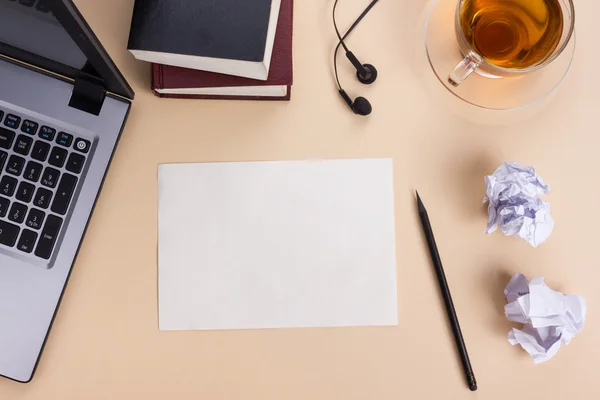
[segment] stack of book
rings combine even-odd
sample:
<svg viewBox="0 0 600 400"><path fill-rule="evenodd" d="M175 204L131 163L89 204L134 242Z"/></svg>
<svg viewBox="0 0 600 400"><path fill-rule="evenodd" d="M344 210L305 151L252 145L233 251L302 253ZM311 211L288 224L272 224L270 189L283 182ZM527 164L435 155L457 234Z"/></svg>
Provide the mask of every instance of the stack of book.
<svg viewBox="0 0 600 400"><path fill-rule="evenodd" d="M162 97L214 99L270 100L290 100L293 77L292 48L293 14L293 0L136 0L133 14L128 49L137 59L152 62L152 89L155 94Z"/></svg>

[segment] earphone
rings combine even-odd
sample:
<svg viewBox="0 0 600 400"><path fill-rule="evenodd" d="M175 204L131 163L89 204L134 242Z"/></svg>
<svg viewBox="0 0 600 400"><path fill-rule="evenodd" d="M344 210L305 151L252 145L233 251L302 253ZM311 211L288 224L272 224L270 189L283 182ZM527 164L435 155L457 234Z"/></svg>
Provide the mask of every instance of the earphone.
<svg viewBox="0 0 600 400"><path fill-rule="evenodd" d="M333 8L333 20L334 28L338 37L338 43L335 49L333 60L334 66L334 71L339 93L355 114L363 116L369 115L372 111L372 107L369 101L363 97L358 97L353 101L340 84L337 67L337 56L340 46L344 48L346 56L351 63L357 70L356 76L360 82L368 85L373 83L377 78L377 69L371 64L362 64L352 52L348 48L344 41L374 6L378 0L373 0L343 36L340 33L336 23L335 14L338 0L335 0Z"/></svg>

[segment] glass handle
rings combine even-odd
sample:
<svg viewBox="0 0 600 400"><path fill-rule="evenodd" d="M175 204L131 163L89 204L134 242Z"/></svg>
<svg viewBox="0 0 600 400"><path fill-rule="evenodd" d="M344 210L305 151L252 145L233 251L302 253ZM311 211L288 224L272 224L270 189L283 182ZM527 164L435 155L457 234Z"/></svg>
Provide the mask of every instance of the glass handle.
<svg viewBox="0 0 600 400"><path fill-rule="evenodd" d="M455 68L450 74L448 78L448 82L455 87L459 86L480 64L482 61L481 57L478 54L471 51L467 55Z"/></svg>

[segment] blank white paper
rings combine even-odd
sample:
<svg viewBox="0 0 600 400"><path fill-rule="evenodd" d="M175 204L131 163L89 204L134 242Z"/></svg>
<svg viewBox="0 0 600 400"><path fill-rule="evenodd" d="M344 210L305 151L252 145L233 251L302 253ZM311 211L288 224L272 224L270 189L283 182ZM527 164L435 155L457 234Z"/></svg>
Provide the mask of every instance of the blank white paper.
<svg viewBox="0 0 600 400"><path fill-rule="evenodd" d="M392 160L386 159L176 164L159 165L159 324L161 330L200 330L397 325L396 270Z"/></svg>

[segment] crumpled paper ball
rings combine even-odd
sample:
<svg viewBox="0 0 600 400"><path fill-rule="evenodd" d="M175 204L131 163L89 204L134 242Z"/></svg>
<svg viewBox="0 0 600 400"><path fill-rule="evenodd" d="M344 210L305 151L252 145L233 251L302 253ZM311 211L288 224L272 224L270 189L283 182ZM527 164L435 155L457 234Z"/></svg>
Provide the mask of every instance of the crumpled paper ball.
<svg viewBox="0 0 600 400"><path fill-rule="evenodd" d="M554 228L554 221L550 214L550 204L540 199L539 196L550 192L550 188L541 177L537 176L535 168L518 164L513 162L506 162L495 171L493 175L485 177L486 193L484 203L489 202L488 209L489 219L486 234L492 234L499 226L504 235L520 237L535 247L544 242L550 235Z"/></svg>
<svg viewBox="0 0 600 400"><path fill-rule="evenodd" d="M519 345L528 352L535 364L544 362L554 357L562 345L568 345L572 339L583 327L587 310L587 304L583 296L573 295L565 295L550 288L545 284L543 278L535 278L530 281L522 274L516 273L503 292L508 303L505 307L505 313L508 320L524 324L522 329L513 328L508 335L509 344Z"/></svg>

